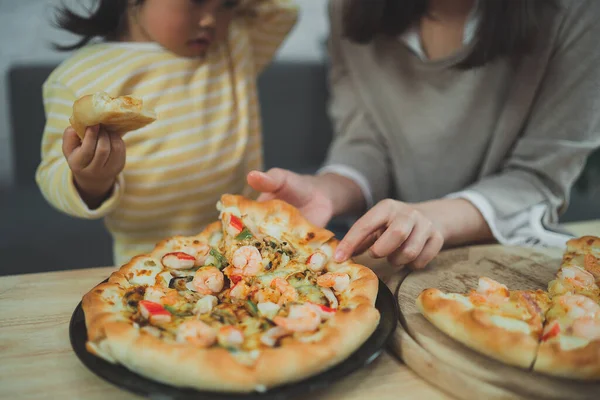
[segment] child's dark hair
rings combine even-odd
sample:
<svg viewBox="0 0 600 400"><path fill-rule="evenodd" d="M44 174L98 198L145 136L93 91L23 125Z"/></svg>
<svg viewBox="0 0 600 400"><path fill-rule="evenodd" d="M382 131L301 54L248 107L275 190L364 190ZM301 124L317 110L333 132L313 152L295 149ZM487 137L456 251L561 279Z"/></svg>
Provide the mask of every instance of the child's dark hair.
<svg viewBox="0 0 600 400"><path fill-rule="evenodd" d="M94 38L99 37L105 40L116 40L126 29L127 12L129 4L136 5L142 4L144 0L96 0L95 11L90 11L88 16L83 16L74 12L64 5L57 9L55 24L58 27L82 37L79 41L71 45L63 45L53 44L56 49L62 51L71 51L82 47L89 43Z"/></svg>
<svg viewBox="0 0 600 400"><path fill-rule="evenodd" d="M531 50L539 36L544 34L542 20L555 13L559 9L556 0L485 0L480 2L481 23L475 37L476 43L471 53L457 68L464 69L479 67L500 57L521 56ZM427 14L430 0L346 0L344 12L344 35L355 43L368 43L380 35L396 36L401 34Z"/></svg>

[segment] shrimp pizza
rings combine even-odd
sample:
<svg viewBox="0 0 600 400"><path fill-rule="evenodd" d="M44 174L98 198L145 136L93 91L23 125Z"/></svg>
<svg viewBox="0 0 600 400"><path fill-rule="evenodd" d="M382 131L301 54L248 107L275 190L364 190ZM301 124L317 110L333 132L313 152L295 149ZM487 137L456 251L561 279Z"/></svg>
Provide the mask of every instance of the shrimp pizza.
<svg viewBox="0 0 600 400"><path fill-rule="evenodd" d="M547 291L539 290L535 291L509 290L506 286L487 277L480 277L478 288L467 294L445 293L435 288L426 289L419 294L416 301L418 309L428 320L445 333L467 346L488 356L509 364L551 375L584 380L600 380L600 238L588 236L568 241L561 266L554 279L548 283Z"/></svg>
<svg viewBox="0 0 600 400"><path fill-rule="evenodd" d="M83 306L88 334L87 350L111 363L118 363L143 376L175 386L227 392L259 391L302 379L328 369L351 355L373 333L381 317L374 305L378 288L378 278L370 269L349 261L337 264L332 258L337 242L333 234L306 221L295 208L279 200L258 203L239 196L224 195L217 206L221 218L194 237L173 237L160 242L150 254L137 256L84 296Z"/></svg>

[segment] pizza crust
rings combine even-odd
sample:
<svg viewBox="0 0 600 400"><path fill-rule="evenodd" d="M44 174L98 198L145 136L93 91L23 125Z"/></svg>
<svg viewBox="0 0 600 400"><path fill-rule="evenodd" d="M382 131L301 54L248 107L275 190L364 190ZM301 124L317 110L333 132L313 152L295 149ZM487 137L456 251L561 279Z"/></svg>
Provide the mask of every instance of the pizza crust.
<svg viewBox="0 0 600 400"><path fill-rule="evenodd" d="M574 379L585 379L598 380L600 377L600 341L594 341L589 343L585 346L570 350L566 350L561 347L559 340L551 340L546 342L542 342L539 348L536 361L533 367L534 371L542 372L551 375Z"/></svg>
<svg viewBox="0 0 600 400"><path fill-rule="evenodd" d="M114 99L104 92L100 92L93 94L84 96L74 102L72 114L70 121L71 125L82 141L87 127L93 126L101 124L106 131L116 133L122 136L126 133L132 131L139 129L155 121L157 117L153 111L145 107L142 100L128 96L122 96Z"/></svg>
<svg viewBox="0 0 600 400"><path fill-rule="evenodd" d="M140 330L127 323L111 323L106 326L105 337L97 347L108 348L111 355L129 369L141 375L170 385L222 392L251 392L263 387L270 388L286 383L295 382L328 369L350 356L374 331L379 320L379 314L377 310L365 304L361 304L349 312L341 312L329 321L320 332L322 339L313 343L306 343L287 339L280 348L261 349L255 364L251 366L245 365L234 358L231 353L222 348L201 349L190 345L173 342L166 342Z"/></svg>
<svg viewBox="0 0 600 400"><path fill-rule="evenodd" d="M500 327L493 323L488 313L473 307L469 307L464 303L457 300L445 298L443 292L437 289L433 288L424 290L417 298L417 306L419 310L428 320L445 333L466 346L497 360L524 368L529 368L533 363L538 345L537 339L533 338L530 333L508 330Z"/></svg>

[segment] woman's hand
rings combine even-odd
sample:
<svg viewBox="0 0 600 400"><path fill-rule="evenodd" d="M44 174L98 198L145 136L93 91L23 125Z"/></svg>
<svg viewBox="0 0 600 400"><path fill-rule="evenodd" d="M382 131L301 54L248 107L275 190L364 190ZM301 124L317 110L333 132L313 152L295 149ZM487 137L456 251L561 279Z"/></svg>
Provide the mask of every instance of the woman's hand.
<svg viewBox="0 0 600 400"><path fill-rule="evenodd" d="M332 201L320 187L318 181L318 177L301 175L296 174L290 171L276 168L270 170L266 173L255 171L250 172L247 178L249 185L254 189L262 193L258 200L263 201L271 199L279 199L285 201L299 209L304 217L314 224L322 227L326 225L333 215Z"/></svg>
<svg viewBox="0 0 600 400"><path fill-rule="evenodd" d="M322 227L326 225L332 217L349 213L358 213L363 211L365 207L365 200L360 188L352 180L336 174L330 173L317 176L299 175L290 171L274 168L265 173L256 171L250 172L247 179L252 188L262 193L258 200L279 199L285 201L299 209L304 217L314 224Z"/></svg>
<svg viewBox="0 0 600 400"><path fill-rule="evenodd" d="M109 196L118 175L124 169L126 157L125 144L119 135L101 130L99 126L87 128L83 142L71 126L66 129L63 136L63 153L72 172L75 185L85 203L92 209L97 208Z"/></svg>
<svg viewBox="0 0 600 400"><path fill-rule="evenodd" d="M372 257L379 258L387 258L390 263L397 266L408 265L417 269L424 268L439 252L442 248L444 243L444 237L438 225L413 205L390 199L386 199L377 204L355 223L338 246L335 256L336 261L340 262L355 254L360 254L368 249Z"/></svg>

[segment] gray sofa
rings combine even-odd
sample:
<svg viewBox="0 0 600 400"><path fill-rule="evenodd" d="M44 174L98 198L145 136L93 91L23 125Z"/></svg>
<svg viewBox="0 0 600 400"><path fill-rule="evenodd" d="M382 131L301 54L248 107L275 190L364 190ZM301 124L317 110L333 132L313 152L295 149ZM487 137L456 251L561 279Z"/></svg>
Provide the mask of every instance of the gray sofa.
<svg viewBox="0 0 600 400"><path fill-rule="evenodd" d="M12 67L7 77L10 94L11 120L16 183L8 188L0 188L0 275L36 272L111 265L111 240L100 221L79 220L60 213L47 204L34 182L35 170L40 160L39 150L44 120L40 86L54 67L50 65L20 65ZM301 172L314 172L324 159L331 138L331 129L326 113L327 90L326 79L326 66L318 63L279 63L273 64L260 78L259 86L264 128L265 158L266 167L278 166ZM600 180L597 173L587 173L587 191L574 190L571 207L563 217L564 221L600 218ZM330 227L339 237L348 227L343 220L333 221ZM587 171L595 171L592 165Z"/></svg>

